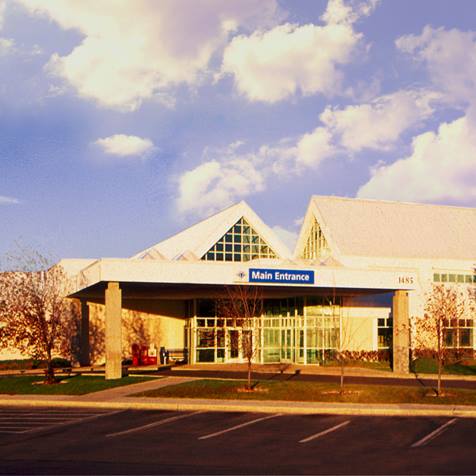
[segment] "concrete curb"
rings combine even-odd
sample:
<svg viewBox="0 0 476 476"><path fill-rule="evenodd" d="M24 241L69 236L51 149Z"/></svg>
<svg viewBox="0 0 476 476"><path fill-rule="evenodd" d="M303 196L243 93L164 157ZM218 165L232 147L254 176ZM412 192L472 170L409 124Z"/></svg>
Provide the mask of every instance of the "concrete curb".
<svg viewBox="0 0 476 476"><path fill-rule="evenodd" d="M0 407L28 406L35 407L90 408L124 410L154 410L187 411L244 412L296 414L324 414L382 416L439 416L469 418L476 418L476 406L447 406L443 405L393 404L381 405L325 403L275 401L266 402L260 401L215 400L217 401L182 399L150 399L145 397L141 399L119 399L112 401L82 401L74 399L20 399L16 398L0 398Z"/></svg>

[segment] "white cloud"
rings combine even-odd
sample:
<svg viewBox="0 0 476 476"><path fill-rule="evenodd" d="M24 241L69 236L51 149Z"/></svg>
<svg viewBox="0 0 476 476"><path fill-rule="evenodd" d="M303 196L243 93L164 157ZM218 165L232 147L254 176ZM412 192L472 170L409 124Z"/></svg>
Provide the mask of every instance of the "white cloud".
<svg viewBox="0 0 476 476"><path fill-rule="evenodd" d="M241 198L258 191L262 190L264 186L262 174L257 169L252 162L244 158L237 158L220 162L216 160L208 161L189 171L179 177L179 196L177 202L179 212L184 213L192 212L204 215L223 208L233 203L237 198Z"/></svg>
<svg viewBox="0 0 476 476"><path fill-rule="evenodd" d="M321 18L325 22L329 24L351 24L357 21L361 18L370 15L380 2L380 0L350 0L346 1L342 0L329 0L325 11Z"/></svg>
<svg viewBox="0 0 476 476"><path fill-rule="evenodd" d="M335 147L331 144L332 140L332 136L326 128L318 127L311 133L304 134L298 141L296 157L298 166L314 167L320 164L325 159L336 153Z"/></svg>
<svg viewBox="0 0 476 476"><path fill-rule="evenodd" d="M0 194L0 205L4 205L17 204L21 202L16 198L7 196L1 196Z"/></svg>
<svg viewBox="0 0 476 476"><path fill-rule="evenodd" d="M411 155L386 166L378 166L374 169L372 178L358 191L358 197L416 201L434 201L449 200L465 202L476 200L476 125L468 115L451 122L441 124L437 132L426 132L415 137L413 141L413 150Z"/></svg>
<svg viewBox="0 0 476 476"><path fill-rule="evenodd" d="M249 36L239 36L234 38L224 51L222 74L232 74L238 91L253 101L261 101L271 103L279 101L300 92L305 95L320 93L330 96L341 91L342 74L338 66L350 62L354 49L362 36L346 24L337 24L318 26L312 24L301 26L286 24L265 32L258 31Z"/></svg>
<svg viewBox="0 0 476 476"><path fill-rule="evenodd" d="M52 56L48 64L49 71L65 80L74 87L80 96L94 100L100 105L121 110L134 110L145 100L153 97L169 105L174 87L181 84L195 85L206 72L212 55L225 44L231 32L240 26L252 28L271 25L278 19L281 12L275 0L210 0L206 1L172 0L100 0L86 0L66 2L62 0L17 0L32 13L48 17L65 29L78 30L85 38L68 54L62 56L57 53Z"/></svg>
<svg viewBox="0 0 476 476"><path fill-rule="evenodd" d="M420 124L432 114L434 110L431 103L439 99L438 94L428 91L398 91L389 95L382 96L369 103L351 106L341 109L326 108L320 118L327 128L328 134L332 134L344 149L354 152L365 149L386 150L392 147L404 131Z"/></svg>
<svg viewBox="0 0 476 476"><path fill-rule="evenodd" d="M14 45L14 41L12 39L4 38L0 38L0 56L8 53L11 51Z"/></svg>
<svg viewBox="0 0 476 476"><path fill-rule="evenodd" d="M149 139L131 135L117 134L107 137L97 139L94 143L102 148L105 153L121 157L132 156L138 156L143 157L155 149L153 142Z"/></svg>
<svg viewBox="0 0 476 476"><path fill-rule="evenodd" d="M325 23L321 26L313 24L299 26L295 24L283 24L267 31L259 30L248 36L242 35L234 38L224 51L221 75L229 74L233 76L238 91L252 101L260 101L272 103L285 99L299 92L304 95L323 94L327 96L343 93L341 66L351 62L355 57L355 51L362 38L361 34L354 31L352 24L361 17L370 14L377 4L378 0L346 2L342 0L329 0L326 11L322 17Z"/></svg>
<svg viewBox="0 0 476 476"><path fill-rule="evenodd" d="M272 229L275 233L288 248L293 253L298 237L298 233L290 231L278 225L272 227Z"/></svg>
<svg viewBox="0 0 476 476"><path fill-rule="evenodd" d="M396 46L403 52L412 55L415 60L425 65L428 71L430 79L436 87L448 94L448 98L466 104L473 101L476 94L476 32L464 32L456 29L448 30L441 28L435 29L427 25L420 35L409 35L401 37L396 41Z"/></svg>

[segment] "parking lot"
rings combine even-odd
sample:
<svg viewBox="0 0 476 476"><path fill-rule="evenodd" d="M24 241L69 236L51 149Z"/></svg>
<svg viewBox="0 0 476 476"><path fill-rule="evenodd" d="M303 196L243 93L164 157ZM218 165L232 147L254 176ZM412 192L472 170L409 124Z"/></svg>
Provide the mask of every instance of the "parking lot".
<svg viewBox="0 0 476 476"><path fill-rule="evenodd" d="M0 472L4 474L36 473L61 474L67 473L98 474L328 474L474 474L476 459L474 444L476 436L476 420L459 418L431 417L388 417L261 414L253 413L139 411L88 411L76 409L3 409L0 414Z"/></svg>

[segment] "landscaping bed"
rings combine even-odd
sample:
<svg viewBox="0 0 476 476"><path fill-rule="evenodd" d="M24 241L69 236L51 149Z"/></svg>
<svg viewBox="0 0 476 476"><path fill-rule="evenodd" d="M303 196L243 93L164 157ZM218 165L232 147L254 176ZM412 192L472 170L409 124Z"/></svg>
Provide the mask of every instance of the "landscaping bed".
<svg viewBox="0 0 476 476"><path fill-rule="evenodd" d="M467 404L476 405L476 391L472 390L451 388L445 391L447 396L437 397L432 389L427 387L414 387L383 385L345 385L343 394L339 393L340 387L336 384L295 381L254 381L253 385L256 391L243 391L247 382L234 380L203 379L164 387L150 391L138 393L130 396L143 397L187 398L224 399L253 400L271 400L294 401L352 403L390 403L435 404Z"/></svg>
<svg viewBox="0 0 476 476"><path fill-rule="evenodd" d="M81 395L126 385L148 381L152 379L148 377L125 377L121 379L113 380L106 380L101 376L76 376L57 377L59 383L50 385L43 384L44 378L40 376L0 376L0 394L35 394L58 395Z"/></svg>

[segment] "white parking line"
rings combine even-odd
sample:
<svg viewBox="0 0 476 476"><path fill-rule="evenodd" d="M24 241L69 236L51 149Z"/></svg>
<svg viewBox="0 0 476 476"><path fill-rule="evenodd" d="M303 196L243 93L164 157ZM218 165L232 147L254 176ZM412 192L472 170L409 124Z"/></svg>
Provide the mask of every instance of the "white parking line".
<svg viewBox="0 0 476 476"><path fill-rule="evenodd" d="M107 434L106 437L115 437L124 435L152 428L163 425L167 423L179 420L185 418L190 417L197 414L206 413L202 411L197 411L191 413L183 414L163 419L147 424L138 427L130 428L130 429L118 432Z"/></svg>
<svg viewBox="0 0 476 476"><path fill-rule="evenodd" d="M448 427L453 424L457 421L457 418L453 418L442 425L435 430L416 442L411 445L411 447L419 447L423 446L443 432Z"/></svg>
<svg viewBox="0 0 476 476"><path fill-rule="evenodd" d="M299 440L299 443L305 443L314 440L332 432L333 432L349 424L351 420L348 420L332 427L310 436Z"/></svg>
<svg viewBox="0 0 476 476"><path fill-rule="evenodd" d="M259 422L262 421L281 416L281 412L276 414L270 415L253 420L232 427L216 432L202 436L197 439L202 440L203 440L211 438L226 433L245 427Z"/></svg>
<svg viewBox="0 0 476 476"><path fill-rule="evenodd" d="M87 422L104 416L108 416L123 412L122 410L111 412L97 412L83 413L79 414L75 412L64 412L61 417L57 414L53 415L41 414L26 412L25 413L17 412L13 417L13 413L6 415L0 413L0 433L30 433L48 429L61 427L77 423Z"/></svg>

